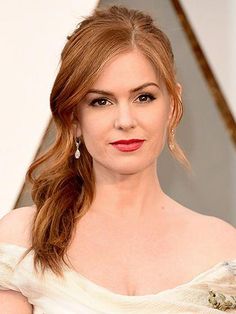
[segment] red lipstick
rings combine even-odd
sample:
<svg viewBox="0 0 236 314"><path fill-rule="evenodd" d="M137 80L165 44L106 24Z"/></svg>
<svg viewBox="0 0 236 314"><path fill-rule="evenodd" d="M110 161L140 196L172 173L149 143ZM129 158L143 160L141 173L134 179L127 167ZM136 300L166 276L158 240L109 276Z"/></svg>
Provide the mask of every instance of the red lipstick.
<svg viewBox="0 0 236 314"><path fill-rule="evenodd" d="M144 141L145 140L137 139L131 139L129 140L119 140L111 143L115 148L123 152L127 152L134 151L141 147Z"/></svg>
<svg viewBox="0 0 236 314"><path fill-rule="evenodd" d="M118 140L111 143L112 144L130 144L136 142L145 141L141 139L132 139L124 140L126 139L122 140Z"/></svg>

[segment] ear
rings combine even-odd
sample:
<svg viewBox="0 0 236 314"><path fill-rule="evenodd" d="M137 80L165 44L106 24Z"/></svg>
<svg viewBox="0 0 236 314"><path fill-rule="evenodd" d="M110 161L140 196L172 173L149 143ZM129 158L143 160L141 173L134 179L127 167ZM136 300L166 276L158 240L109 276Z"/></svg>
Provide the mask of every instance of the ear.
<svg viewBox="0 0 236 314"><path fill-rule="evenodd" d="M73 124L73 133L75 138L78 137L80 137L82 133L81 130L79 123L75 124L74 122Z"/></svg>
<svg viewBox="0 0 236 314"><path fill-rule="evenodd" d="M72 122L73 134L75 138L78 137L82 136L80 135L82 134L79 120L76 114L75 113L74 111L72 114L71 120L72 118Z"/></svg>

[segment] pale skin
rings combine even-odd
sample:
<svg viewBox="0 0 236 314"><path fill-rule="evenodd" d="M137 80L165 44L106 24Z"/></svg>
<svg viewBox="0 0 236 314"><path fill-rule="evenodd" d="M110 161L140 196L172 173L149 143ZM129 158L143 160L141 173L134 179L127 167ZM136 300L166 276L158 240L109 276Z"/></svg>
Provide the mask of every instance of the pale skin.
<svg viewBox="0 0 236 314"><path fill-rule="evenodd" d="M106 288L115 293L126 295L136 295L155 294L164 290L173 288L189 281L202 272L224 260L236 259L236 231L234 227L218 218L197 213L173 200L162 191L156 170L156 163L165 143L167 126L171 118L173 105L163 83L158 80L152 67L138 50L117 57L108 64L92 89L106 90L113 93L114 97L91 93L78 107L78 123L75 129L75 136L83 135L86 146L93 159L96 182L96 196L89 210L76 225L74 236L68 250L68 256L74 270L98 285ZM10 212L0 220L0 242L12 243L28 248L31 243L30 225L35 211L35 207L23 207ZM26 314L32 313L32 306L21 293L10 291L0 291L0 311L10 313L20 312ZM145 138L144 145L138 150L131 153L124 153L116 150L109 143L117 139ZM106 98L108 103L100 102L101 107L94 107L87 105L97 97ZM145 83L156 83L159 87L151 85L131 94L129 91ZM149 97L140 96L149 92L156 98L151 102ZM177 83L176 87L181 95L181 86Z"/></svg>
<svg viewBox="0 0 236 314"><path fill-rule="evenodd" d="M115 96L106 96L105 94L91 93L79 105L77 110L79 122L77 126L76 136L83 135L86 147L93 158L96 181L96 197L90 210L102 214L111 215L115 218L128 221L132 223L149 216L151 219L162 212L161 207L165 197L160 185L156 170L156 160L162 151L165 140L167 126L171 117L173 106L172 102L163 83L158 78L152 66L140 52L134 51L117 57L106 66L93 88L108 91ZM109 143L116 140L132 138L146 139L143 145L138 151L126 153L117 150ZM90 102L99 97L107 98L101 103L96 103L96 107L89 106ZM150 84L136 92L129 93L133 89L150 82ZM150 93L156 98L152 100L147 96L141 96L146 93ZM178 83L177 87L181 92L181 87ZM155 83L157 86L151 84Z"/></svg>
<svg viewBox="0 0 236 314"><path fill-rule="evenodd" d="M172 115L173 105L171 96L169 95L163 82L159 80L153 68L146 58L139 51L135 50L118 56L108 63L92 89L107 91L114 96L108 96L102 93L89 93L77 109L78 122L76 127L75 136L83 135L85 145L93 158L96 186L96 195L89 211L80 221L71 246L68 251L75 270L91 280L116 292L129 295L153 293L176 286L191 279L197 274L213 265L222 259L222 252L215 250L209 255L210 242L214 239L209 239L209 222L217 218L199 214L181 205L164 193L160 185L156 168L156 162L163 148L166 138L167 127ZM144 145L137 151L130 153L120 152L110 145L113 140L136 138L145 139ZM159 86L150 85L134 93L130 93L131 90L151 81ZM88 261L100 256L96 270ZM103 99L96 103L96 108L88 105L98 97ZM140 96L146 93L150 93L156 98L150 102L150 97ZM225 248L227 257L232 257L232 250ZM176 84L177 91L181 94L181 86ZM234 228L231 234L236 238ZM208 255L208 259L201 258Z"/></svg>

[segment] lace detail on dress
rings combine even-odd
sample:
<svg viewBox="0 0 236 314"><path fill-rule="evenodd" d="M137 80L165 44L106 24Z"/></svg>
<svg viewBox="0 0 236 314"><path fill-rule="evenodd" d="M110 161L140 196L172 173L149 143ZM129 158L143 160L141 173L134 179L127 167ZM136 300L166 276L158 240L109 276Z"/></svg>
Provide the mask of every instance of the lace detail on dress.
<svg viewBox="0 0 236 314"><path fill-rule="evenodd" d="M236 309L236 292L235 290L235 295L225 295L221 292L216 292L216 291L212 289L209 291L208 300L209 304L214 308L220 310L225 311L229 309ZM233 275L232 280L232 282L230 279L230 283L232 283L234 288L235 287L236 281L236 260L233 261L224 261L222 265Z"/></svg>
<svg viewBox="0 0 236 314"><path fill-rule="evenodd" d="M227 266L226 267L234 276L236 276L236 261L228 261L224 262L223 266Z"/></svg>
<svg viewBox="0 0 236 314"><path fill-rule="evenodd" d="M221 293L218 293L213 290L210 290L209 293L210 297L209 295L208 300L209 302L213 308L225 311L228 309L236 309L236 296L229 296L229 298L225 298L227 297Z"/></svg>

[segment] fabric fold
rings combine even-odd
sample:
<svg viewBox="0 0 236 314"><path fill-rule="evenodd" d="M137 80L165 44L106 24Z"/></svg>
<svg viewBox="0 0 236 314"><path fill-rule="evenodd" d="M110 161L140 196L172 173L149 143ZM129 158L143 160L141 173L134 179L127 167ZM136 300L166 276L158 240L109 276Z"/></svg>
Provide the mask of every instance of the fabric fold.
<svg viewBox="0 0 236 314"><path fill-rule="evenodd" d="M114 292L99 285L71 269L64 269L64 279L58 277L50 270L46 272L44 277L38 276L34 270L33 263L33 254L32 250L18 265L19 260L27 249L21 246L13 244L0 242L0 290L13 290L18 291L28 298L29 302L34 306L34 314L74 314L78 313L89 314L152 314L156 313L163 314L188 314L195 313L203 314L232 313L236 314L236 308L229 304L230 296L236 296L236 260L223 261L196 276L190 281L174 288L161 291L156 294L133 296L122 295Z"/></svg>

